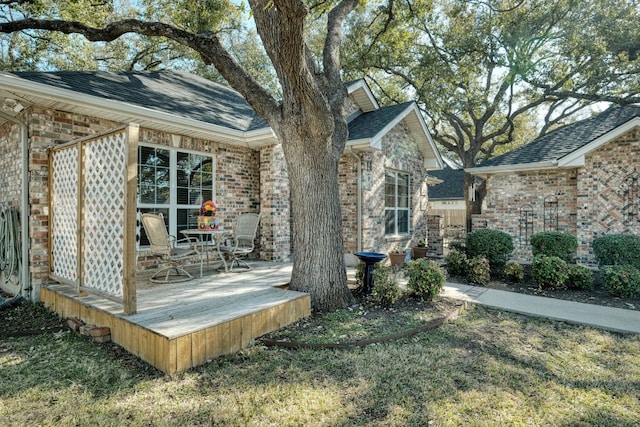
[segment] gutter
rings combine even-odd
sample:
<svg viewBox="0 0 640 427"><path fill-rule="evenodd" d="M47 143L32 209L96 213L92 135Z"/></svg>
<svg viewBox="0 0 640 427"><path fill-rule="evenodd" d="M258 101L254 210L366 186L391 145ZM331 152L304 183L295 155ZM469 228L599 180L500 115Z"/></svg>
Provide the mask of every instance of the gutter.
<svg viewBox="0 0 640 427"><path fill-rule="evenodd" d="M26 298L31 298L31 289L29 281L29 242L28 238L29 234L29 218L28 211L29 207L28 188L28 128L26 123L5 113L0 110L0 117L21 127L20 128L22 170L21 177L22 181L21 186L21 209L20 213L21 233L21 246L22 268L20 272L20 295Z"/></svg>
<svg viewBox="0 0 640 427"><path fill-rule="evenodd" d="M556 161L541 161L543 162L528 163L524 164L493 166L481 166L468 168L464 168L464 171L473 175L483 176L484 175L494 173L503 173L522 172L534 170L555 169L559 167L558 162Z"/></svg>

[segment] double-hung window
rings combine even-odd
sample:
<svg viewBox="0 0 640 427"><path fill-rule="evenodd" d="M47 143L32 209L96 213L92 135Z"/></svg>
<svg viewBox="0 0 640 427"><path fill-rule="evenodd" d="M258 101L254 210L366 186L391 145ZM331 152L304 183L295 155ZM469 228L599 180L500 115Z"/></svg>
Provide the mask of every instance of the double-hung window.
<svg viewBox="0 0 640 427"><path fill-rule="evenodd" d="M409 175L405 173L387 170L385 173L385 235L400 235L409 233L410 212Z"/></svg>
<svg viewBox="0 0 640 427"><path fill-rule="evenodd" d="M178 150L163 147L140 145L138 149L138 188L139 198L138 207L141 212L163 213L169 233L179 239L183 237L179 231L189 228L196 228L196 218L198 210L203 202L209 200L214 200L215 189L214 184L214 158L210 155L201 153ZM148 245L148 241L142 229L140 245Z"/></svg>

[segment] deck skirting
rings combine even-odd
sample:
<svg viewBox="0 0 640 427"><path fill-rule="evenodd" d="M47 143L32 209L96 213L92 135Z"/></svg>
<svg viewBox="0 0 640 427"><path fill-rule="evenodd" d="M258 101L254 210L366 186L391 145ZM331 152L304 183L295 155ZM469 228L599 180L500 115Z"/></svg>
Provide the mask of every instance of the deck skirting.
<svg viewBox="0 0 640 427"><path fill-rule="evenodd" d="M49 285L41 288L41 300L47 308L64 318L77 318L87 324L110 328L112 341L156 368L170 375L182 372L221 355L231 354L247 347L258 337L293 323L310 314L310 298L307 294L272 288L262 292L254 298L243 298L242 294L238 295L235 302L226 301L224 306L216 306L216 301L223 301L224 297L213 295L205 295L197 302L191 301L189 310L180 312L172 306L149 308L149 314L144 312L144 303L139 305L142 309L138 314L126 316L119 304L93 296L79 296L67 285Z"/></svg>

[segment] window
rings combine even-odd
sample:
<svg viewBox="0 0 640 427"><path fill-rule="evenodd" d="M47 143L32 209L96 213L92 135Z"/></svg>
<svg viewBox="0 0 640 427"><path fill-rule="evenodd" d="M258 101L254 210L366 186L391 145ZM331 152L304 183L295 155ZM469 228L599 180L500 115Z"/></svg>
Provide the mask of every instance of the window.
<svg viewBox="0 0 640 427"><path fill-rule="evenodd" d="M410 217L409 175L405 173L390 171L386 171L385 176L385 235L408 234Z"/></svg>
<svg viewBox="0 0 640 427"><path fill-rule="evenodd" d="M138 151L138 186L139 198L138 207L142 212L163 213L170 234L181 239L180 230L188 228L196 228L196 220L197 212L203 201L214 200L215 189L214 182L213 157L209 155L175 150L164 147L156 147L140 145ZM142 229L140 245L148 245L148 241Z"/></svg>

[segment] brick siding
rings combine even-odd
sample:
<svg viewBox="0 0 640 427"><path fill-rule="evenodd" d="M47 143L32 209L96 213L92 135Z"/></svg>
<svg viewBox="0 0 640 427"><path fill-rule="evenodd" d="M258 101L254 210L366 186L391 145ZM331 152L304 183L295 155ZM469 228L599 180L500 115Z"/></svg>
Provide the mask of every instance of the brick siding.
<svg viewBox="0 0 640 427"><path fill-rule="evenodd" d="M640 131L636 129L625 134L585 156L585 166L574 169L559 169L489 175L487 179L487 195L483 203L482 214L473 216L473 229L488 228L504 231L513 236L515 249L512 256L516 260L531 261L531 248L525 238L521 214L526 205L531 207L533 228L528 233L545 231L545 198L552 196L557 200L557 230L575 235L578 239L578 261L588 265L596 265L591 246L594 238L607 234L618 233L640 234L640 224L638 216L632 217L625 213L625 178L639 170L638 161L640 157Z"/></svg>

